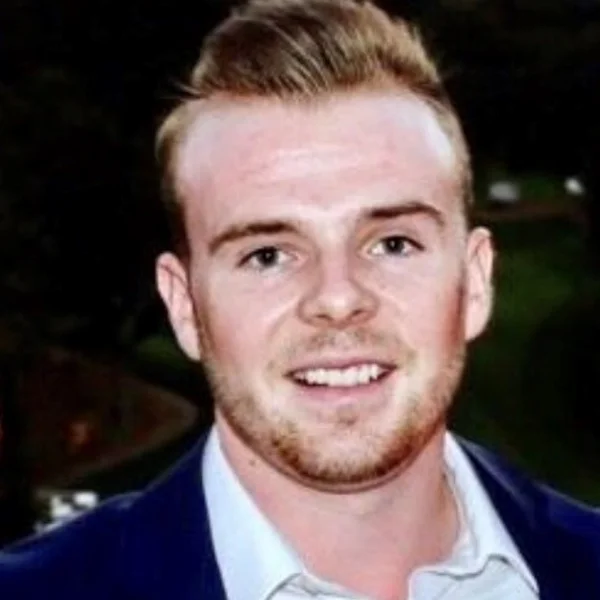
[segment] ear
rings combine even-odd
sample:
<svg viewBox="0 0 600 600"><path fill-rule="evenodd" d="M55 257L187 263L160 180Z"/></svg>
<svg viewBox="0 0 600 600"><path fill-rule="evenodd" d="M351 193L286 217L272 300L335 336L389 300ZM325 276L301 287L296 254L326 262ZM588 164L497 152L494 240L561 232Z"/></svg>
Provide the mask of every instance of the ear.
<svg viewBox="0 0 600 600"><path fill-rule="evenodd" d="M494 248L491 233L486 228L478 227L469 232L467 244L467 271L465 297L465 336L467 340L472 340L482 333L489 321L493 303L493 278Z"/></svg>
<svg viewBox="0 0 600 600"><path fill-rule="evenodd" d="M186 268L174 254L164 253L158 257L156 264L156 283L158 291L166 307L170 322L180 347L191 360L200 360L201 351L188 277Z"/></svg>

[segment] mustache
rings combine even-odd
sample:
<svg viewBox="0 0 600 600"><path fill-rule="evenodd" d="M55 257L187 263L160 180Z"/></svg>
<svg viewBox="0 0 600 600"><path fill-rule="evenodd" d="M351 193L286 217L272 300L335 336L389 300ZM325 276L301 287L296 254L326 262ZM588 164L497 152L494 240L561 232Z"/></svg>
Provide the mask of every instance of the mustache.
<svg viewBox="0 0 600 600"><path fill-rule="evenodd" d="M322 330L302 340L294 342L293 346L288 347L285 353L285 360L292 362L302 357L317 355L326 351L337 352L373 352L379 355L383 354L394 362L407 363L411 362L416 354L415 350L398 335L375 330L371 328L359 326L351 329L337 330Z"/></svg>

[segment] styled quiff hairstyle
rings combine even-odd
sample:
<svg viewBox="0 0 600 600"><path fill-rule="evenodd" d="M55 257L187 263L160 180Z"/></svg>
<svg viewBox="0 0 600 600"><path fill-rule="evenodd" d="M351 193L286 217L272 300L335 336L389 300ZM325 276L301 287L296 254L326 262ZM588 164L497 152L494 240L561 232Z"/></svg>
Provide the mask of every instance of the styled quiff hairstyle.
<svg viewBox="0 0 600 600"><path fill-rule="evenodd" d="M201 112L204 101L211 99L271 98L284 101L311 103L336 94L365 90L410 92L432 108L444 132L448 135L456 154L457 179L466 208L472 203L472 178L469 154L459 123L436 66L426 51L417 32L401 19L394 19L368 1L358 0L251 0L236 10L205 38L199 59L185 88L186 95L165 119L157 134L157 153L162 172L162 191L174 235L177 252L186 255L188 248L182 208L175 175L177 151L191 124Z"/></svg>

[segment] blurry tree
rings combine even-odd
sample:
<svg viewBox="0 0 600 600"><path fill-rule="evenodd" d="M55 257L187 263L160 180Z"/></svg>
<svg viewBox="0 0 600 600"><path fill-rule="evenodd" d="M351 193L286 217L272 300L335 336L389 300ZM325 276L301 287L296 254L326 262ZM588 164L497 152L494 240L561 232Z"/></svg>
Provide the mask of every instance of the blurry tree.
<svg viewBox="0 0 600 600"><path fill-rule="evenodd" d="M138 245L124 258L131 234L141 230L128 222L126 208L132 201L129 187L114 166L124 159L123 150L109 121L96 106L85 102L81 92L67 74L58 70L44 69L0 88L0 265L0 401L3 436L0 457L2 476L0 495L1 513L10 516L0 529L0 537L5 541L23 534L30 525L31 505L28 501L27 456L23 443L27 419L21 412L18 400L21 381L40 347L48 343L64 343L98 349L104 354L118 347L119 332L135 297L134 288L142 271L139 259Z"/></svg>
<svg viewBox="0 0 600 600"><path fill-rule="evenodd" d="M595 268L600 271L600 122L595 119L588 124L585 146L586 150L583 175L584 175L585 197L584 203L587 219L587 231L591 257Z"/></svg>
<svg viewBox="0 0 600 600"><path fill-rule="evenodd" d="M461 114L475 159L498 162L513 170L539 170L561 175L570 175L580 172L588 154L587 130L595 118L600 100L600 72L597 58L600 54L600 2L582 4L568 0L496 0L465 2L446 0L425 15L425 25L435 48L439 48L451 93Z"/></svg>
<svg viewBox="0 0 600 600"><path fill-rule="evenodd" d="M132 186L132 150L127 140L123 140L109 115L86 96L80 85L65 71L46 68L32 74L13 85L0 88L0 260L4 266L0 278L0 316L8 326L29 337L100 348L113 345L119 329L137 301L136 290L148 273L143 267L144 229L153 215L151 199L142 198Z"/></svg>
<svg viewBox="0 0 600 600"><path fill-rule="evenodd" d="M0 5L0 262L0 411L4 432L0 450L0 478L10 494L0 493L0 512L16 523L14 511L3 508L27 505L26 456L20 442L27 423L16 402L21 380L39 349L48 344L61 344L110 360L118 360L141 335L140 327L156 328L153 295L152 257L167 241L158 200L152 141L157 118L175 87L169 77L183 73L196 57L203 32L226 6L218 0L178 8L165 0L150 4L139 1L94 0L84 4L70 0L58 4L32 0L4 0Z"/></svg>
<svg viewBox="0 0 600 600"><path fill-rule="evenodd" d="M136 334L137 315L154 302L151 290L151 256L166 240L157 200L151 140L157 119L169 102L176 81L196 59L203 34L238 0L204 0L193 4L163 0L153 2L108 0L45 2L38 0L3 0L0 4L0 262L0 345L5 348L4 374L16 373L14 382L4 376L5 390L18 390L18 374L39 344L58 342L107 356L117 356ZM383 5L422 22L447 68L450 87L466 126L476 160L499 158L521 168L550 168L574 172L591 152L585 136L600 104L597 57L600 53L600 23L596 0L380 0Z"/></svg>

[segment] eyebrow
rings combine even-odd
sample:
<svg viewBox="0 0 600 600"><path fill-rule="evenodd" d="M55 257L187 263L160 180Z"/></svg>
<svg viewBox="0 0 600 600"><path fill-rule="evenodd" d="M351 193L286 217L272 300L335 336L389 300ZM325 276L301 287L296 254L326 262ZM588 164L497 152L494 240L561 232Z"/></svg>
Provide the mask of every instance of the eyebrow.
<svg viewBox="0 0 600 600"><path fill-rule="evenodd" d="M209 254L213 255L221 249L224 245L247 238L263 235L274 235L283 233L296 234L300 233L300 228L291 222L280 220L262 220L232 225L211 239L208 245ZM418 215L423 215L433 220L440 229L444 228L446 221L441 211L426 203L419 201L412 201L391 205L385 205L368 209L361 218L368 221L390 220L395 218Z"/></svg>
<svg viewBox="0 0 600 600"><path fill-rule="evenodd" d="M446 220L442 212L437 208L431 205L421 201L409 201L397 204L380 206L367 210L364 216L365 220L375 220L375 221L392 219L401 217L422 215L434 221L437 226L442 230L446 225Z"/></svg>
<svg viewBox="0 0 600 600"><path fill-rule="evenodd" d="M265 220L238 224L231 226L216 236L209 242L208 249L210 254L215 254L223 245L246 238L263 235L273 235L283 233L298 233L300 229L290 222L278 220Z"/></svg>

